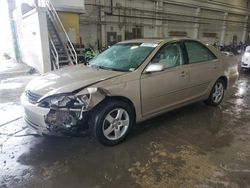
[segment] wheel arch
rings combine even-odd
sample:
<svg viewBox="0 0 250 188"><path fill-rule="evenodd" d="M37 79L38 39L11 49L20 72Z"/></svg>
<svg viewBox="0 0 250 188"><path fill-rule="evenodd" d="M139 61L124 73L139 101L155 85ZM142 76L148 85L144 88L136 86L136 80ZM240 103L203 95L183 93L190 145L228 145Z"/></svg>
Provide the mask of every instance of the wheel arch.
<svg viewBox="0 0 250 188"><path fill-rule="evenodd" d="M228 78L225 76L221 76L216 80L222 80L223 81L225 85L225 89L229 88L228 87Z"/></svg>
<svg viewBox="0 0 250 188"><path fill-rule="evenodd" d="M96 138L99 142L105 145L112 146L118 144L124 140L135 122L136 113L135 110L133 103L128 98L120 96L106 96L103 100L96 105L91 111L89 115L89 129L92 136ZM109 104L111 105L109 109L108 110L112 109L116 103L120 103L119 102L125 106L125 103L128 110L128 114L132 114L132 121L130 121L129 126L124 135L116 140L111 140L106 137L105 139L105 136L101 127L103 126L102 122L102 118L105 118L105 113L109 112L106 110L105 112L105 107Z"/></svg>
<svg viewBox="0 0 250 188"><path fill-rule="evenodd" d="M128 104L129 104L129 105L131 108L134 114L134 119L136 120L137 115L135 107L133 103L129 98L122 96L113 96L107 95L104 99L95 106L94 107L92 110L92 111L98 109L102 104L111 100L123 101L124 102Z"/></svg>
<svg viewBox="0 0 250 188"><path fill-rule="evenodd" d="M122 96L105 96L107 97L103 100L115 100L122 101L128 104L129 104L129 105L133 111L135 116L135 120L136 119L136 115L137 116L135 107L133 103L129 98Z"/></svg>

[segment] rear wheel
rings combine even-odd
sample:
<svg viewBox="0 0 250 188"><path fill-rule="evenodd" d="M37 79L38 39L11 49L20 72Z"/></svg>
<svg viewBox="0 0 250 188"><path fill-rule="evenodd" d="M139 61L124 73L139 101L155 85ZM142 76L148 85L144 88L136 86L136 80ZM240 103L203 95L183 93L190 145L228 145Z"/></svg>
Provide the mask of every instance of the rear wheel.
<svg viewBox="0 0 250 188"><path fill-rule="evenodd" d="M220 80L217 80L212 89L209 97L205 102L206 102L206 104L213 106L218 106L222 101L224 97L225 85L224 81L222 79L218 79Z"/></svg>
<svg viewBox="0 0 250 188"><path fill-rule="evenodd" d="M93 112L90 123L90 128L93 136L101 143L105 145L109 145L110 146L118 144L124 140L129 132L134 122L134 118L135 116L133 111L131 107L126 103L122 101L114 100L109 100L105 101L99 106Z"/></svg>

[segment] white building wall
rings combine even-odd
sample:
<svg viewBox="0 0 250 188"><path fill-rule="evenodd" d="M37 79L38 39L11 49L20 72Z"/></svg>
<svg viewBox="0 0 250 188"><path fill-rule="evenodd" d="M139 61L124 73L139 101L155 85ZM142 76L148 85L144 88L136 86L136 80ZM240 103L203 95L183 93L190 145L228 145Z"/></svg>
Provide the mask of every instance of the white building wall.
<svg viewBox="0 0 250 188"><path fill-rule="evenodd" d="M41 73L47 72L51 70L50 58L49 47L48 34L46 16L46 10L43 8L39 8L31 11L21 17L21 14L18 14L18 10L15 15L15 19L19 29L18 32L18 36L20 48L21 58L23 62L33 67Z"/></svg>
<svg viewBox="0 0 250 188"><path fill-rule="evenodd" d="M75 0L71 1L65 0L37 0L39 8L40 7L45 7L47 1L51 1L56 10L60 11L71 12L84 13L85 11L85 0ZM33 0L19 0L19 2L31 1L35 1Z"/></svg>
<svg viewBox="0 0 250 188"><path fill-rule="evenodd" d="M211 1L203 0L190 0L186 1L182 0L175 0L171 1L161 0L156 1L148 0L139 0L135 1L129 0L113 0L113 15L111 15L111 0L86 0L86 14L81 16L81 28L82 32L83 43L92 43L94 44L100 41L102 46L107 45L107 32L117 32L117 35L121 35L123 41L125 38L125 32L132 32L132 28L139 27L142 31L142 36L146 38L153 37L167 37L171 33L176 33L181 34L181 32L186 33L188 37L192 37L197 36L197 38L209 43L213 43L216 41L220 41L226 45L230 44L233 40L233 36L237 35L237 42L240 42L243 37L244 24L246 16L250 14L250 10L247 6L247 0L230 1L222 0L215 0ZM96 37L84 37L86 31L93 33L97 33ZM97 26L86 29L85 25L86 21ZM228 15L225 22L223 21L225 13ZM204 34L204 33L212 34L210 36ZM247 22L249 23L249 18Z"/></svg>
<svg viewBox="0 0 250 188"><path fill-rule="evenodd" d="M97 42L98 36L97 38L98 33L97 24L93 24L89 23L88 24L84 23L86 24L81 24L80 26L81 30L80 31L80 35L82 39L83 42L84 40L84 43L85 47L89 47L89 45L90 45L96 49L97 49Z"/></svg>

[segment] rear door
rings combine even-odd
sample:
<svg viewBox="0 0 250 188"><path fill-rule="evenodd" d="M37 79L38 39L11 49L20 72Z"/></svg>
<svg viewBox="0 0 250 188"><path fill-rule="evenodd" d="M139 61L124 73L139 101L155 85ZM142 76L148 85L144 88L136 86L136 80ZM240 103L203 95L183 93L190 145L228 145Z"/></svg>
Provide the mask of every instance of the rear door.
<svg viewBox="0 0 250 188"><path fill-rule="evenodd" d="M194 99L206 94L212 83L216 77L217 75L218 60L216 56L204 45L201 43L197 41L187 40L189 41L184 41L188 58L189 65L188 66L189 71L190 75L190 84L189 89L190 99Z"/></svg>
<svg viewBox="0 0 250 188"><path fill-rule="evenodd" d="M186 101L188 97L188 92L185 90L188 89L189 77L187 65L184 64L184 59L180 43L175 43L167 44L160 49L152 60L150 64L157 63L163 64L165 68L164 71L158 72L147 73L143 73L141 79L141 94L142 112L143 116L152 115L156 113L164 110L170 107Z"/></svg>

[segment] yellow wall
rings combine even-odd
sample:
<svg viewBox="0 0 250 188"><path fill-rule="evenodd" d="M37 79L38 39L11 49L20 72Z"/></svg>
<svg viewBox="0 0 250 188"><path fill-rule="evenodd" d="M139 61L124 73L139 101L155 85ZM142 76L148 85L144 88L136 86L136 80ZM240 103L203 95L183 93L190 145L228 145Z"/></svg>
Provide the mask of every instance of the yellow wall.
<svg viewBox="0 0 250 188"><path fill-rule="evenodd" d="M75 29L76 37L76 43L79 44L80 42L80 29L79 18L79 14L75 13L63 12L58 12L58 14L63 24L66 31L67 32L69 32L70 28L74 28Z"/></svg>

